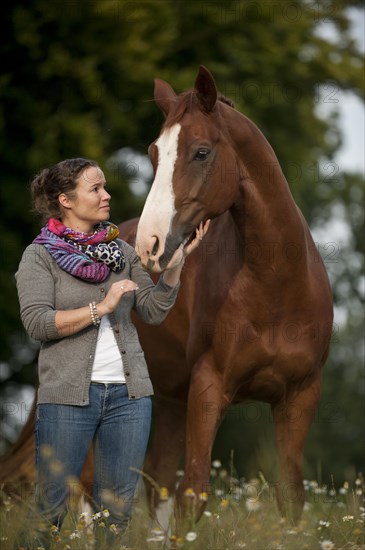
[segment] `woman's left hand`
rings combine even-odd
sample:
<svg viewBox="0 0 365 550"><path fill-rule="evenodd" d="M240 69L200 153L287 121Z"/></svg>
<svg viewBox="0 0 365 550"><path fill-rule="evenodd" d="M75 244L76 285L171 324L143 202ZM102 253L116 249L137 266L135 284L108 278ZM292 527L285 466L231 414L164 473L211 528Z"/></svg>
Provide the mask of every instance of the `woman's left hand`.
<svg viewBox="0 0 365 550"><path fill-rule="evenodd" d="M183 249L183 254L184 258L186 257L197 248L200 244L200 243L206 234L209 228L210 223L211 219L209 219L204 222L201 222L196 230L196 232L195 236L192 241L189 242Z"/></svg>

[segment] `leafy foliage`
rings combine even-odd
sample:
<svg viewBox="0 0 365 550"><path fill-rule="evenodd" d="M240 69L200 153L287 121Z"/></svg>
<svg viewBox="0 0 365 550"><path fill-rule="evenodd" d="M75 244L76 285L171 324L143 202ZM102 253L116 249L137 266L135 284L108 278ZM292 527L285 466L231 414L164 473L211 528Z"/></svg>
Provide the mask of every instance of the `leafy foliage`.
<svg viewBox="0 0 365 550"><path fill-rule="evenodd" d="M237 108L255 121L273 145L299 205L313 227L322 229L324 245L333 239L323 229L331 231L330 222L340 209L350 236L340 248L337 265L330 268L337 308L345 312L345 324L340 327L339 338L325 374L325 391L337 402L339 376L344 382L343 406L354 421L358 414L351 394L355 388L362 400L363 394L357 383L361 354L357 351L361 328L360 300L364 298L360 288L363 250L361 244L363 217L361 202L362 178L354 174L343 174L337 169L335 179L323 167L332 162L341 141L336 114L324 121L320 116L320 106L337 101L340 90L350 90L363 97L363 58L351 36L348 9L359 4L348 1L245 2L241 0L196 1L172 0L131 2L127 0L19 0L12 5L0 8L2 27L0 93L0 156L3 180L0 191L3 213L0 223L1 251L0 284L4 298L1 303L0 326L3 396L7 399L17 385L34 384L36 349L26 340L19 319L18 306L13 276L23 250L39 230L31 212L28 182L39 169L71 156L84 156L96 159L105 170L113 198L112 220L117 221L139 215L143 200L132 192L128 169L108 161L119 149L127 147L142 154L158 133L162 118L152 101L153 79L157 77L168 80L178 92L191 87L199 64L205 64L215 76L220 91L234 101ZM346 450L350 461L358 462L361 445L348 433L349 449L357 448L354 456ZM324 429L328 436L328 445L340 449L342 438ZM326 37L328 28L334 33L335 41ZM136 162L134 173L143 170Z"/></svg>

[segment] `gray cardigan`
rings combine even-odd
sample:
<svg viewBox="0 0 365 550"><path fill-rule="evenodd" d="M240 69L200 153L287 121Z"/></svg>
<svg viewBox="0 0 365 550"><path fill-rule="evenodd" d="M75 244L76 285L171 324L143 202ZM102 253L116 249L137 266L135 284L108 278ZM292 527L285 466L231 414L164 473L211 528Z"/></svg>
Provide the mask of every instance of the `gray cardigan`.
<svg viewBox="0 0 365 550"><path fill-rule="evenodd" d="M24 252L16 276L21 318L24 326L30 337L41 342L38 363L39 384L37 403L53 403L79 405L87 405L89 401L89 388L99 328L91 325L75 334L65 337L59 336L55 323L56 310L76 309L88 305L91 301L100 302L114 282L128 278L139 284L139 290L125 294L113 314L109 315L117 343L123 359L124 373L130 399L137 399L144 396L152 395L153 391L143 351L130 316L132 307L145 322L153 324L161 323L174 303L180 286L171 287L164 283L162 276L156 286L144 270L133 248L123 241L118 240L126 259L125 269L118 272L111 272L103 283L90 283L74 277L61 269L43 245L31 244Z"/></svg>

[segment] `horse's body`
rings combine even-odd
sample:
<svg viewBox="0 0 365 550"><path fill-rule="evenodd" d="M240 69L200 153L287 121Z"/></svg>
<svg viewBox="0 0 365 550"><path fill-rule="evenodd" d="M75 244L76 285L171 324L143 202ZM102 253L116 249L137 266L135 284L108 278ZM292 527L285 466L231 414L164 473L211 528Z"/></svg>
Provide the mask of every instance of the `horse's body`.
<svg viewBox="0 0 365 550"><path fill-rule="evenodd" d="M212 445L221 420L230 404L255 399L270 403L274 419L280 471L277 492L279 508L284 514L290 512L294 520L299 520L303 504L302 462L304 443L314 415L320 394L321 369L327 357L332 323L332 299L327 275L306 223L292 197L273 150L255 125L223 100L218 100L214 82L209 72L201 67L193 91L176 96L167 83L156 80L155 100L167 117L158 140L149 148L156 176L139 223L136 238L136 249L146 267L156 273L180 260L182 247L202 220L212 219L209 230L200 247L188 257L183 270L178 298L166 321L160 326L146 326L134 318L147 360L156 395L153 434L144 469L159 484L174 492L176 471L185 449L185 474L178 490L178 502L182 502L184 491L191 487L197 495L208 491ZM138 221L121 224L121 237L133 243Z"/></svg>
<svg viewBox="0 0 365 550"><path fill-rule="evenodd" d="M158 400L154 436L145 469L159 483L173 490L176 470L185 443L185 474L178 491L179 499L188 487L198 494L207 491L210 473L211 451L217 429L228 406L250 398L270 403L275 424L280 473L277 494L280 509L284 514L289 508L295 521L300 517L303 503L302 462L304 444L320 395L321 368L327 358L332 321L332 299L327 274L305 221L294 201L273 150L256 126L225 101L219 101L213 79L207 69L201 68L193 91L177 96L166 82L156 81L155 100L166 115L166 120L158 139L149 149L155 172L155 179L139 222L136 239L136 249L143 263L152 271L158 272L180 259L182 247L202 219L214 218L202 245L187 259L177 302L163 326L152 329L138 325Z"/></svg>

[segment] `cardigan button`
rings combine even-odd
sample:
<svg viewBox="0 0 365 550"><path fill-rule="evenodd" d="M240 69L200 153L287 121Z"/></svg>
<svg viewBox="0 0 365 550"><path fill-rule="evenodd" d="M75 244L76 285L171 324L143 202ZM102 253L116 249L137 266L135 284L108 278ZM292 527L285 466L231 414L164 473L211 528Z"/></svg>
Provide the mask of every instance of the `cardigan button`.
<svg viewBox="0 0 365 550"><path fill-rule="evenodd" d="M123 355L127 353L125 352L127 351L123 350L121 352Z"/></svg>
<svg viewBox="0 0 365 550"><path fill-rule="evenodd" d="M130 376L130 372L128 370L126 373L125 371L125 376Z"/></svg>
<svg viewBox="0 0 365 550"><path fill-rule="evenodd" d="M106 290L102 287L101 289L100 287L100 292L104 293L105 291Z"/></svg>
<svg viewBox="0 0 365 550"><path fill-rule="evenodd" d="M115 328L114 331L116 334L120 334L118 333L120 332L118 328Z"/></svg>

